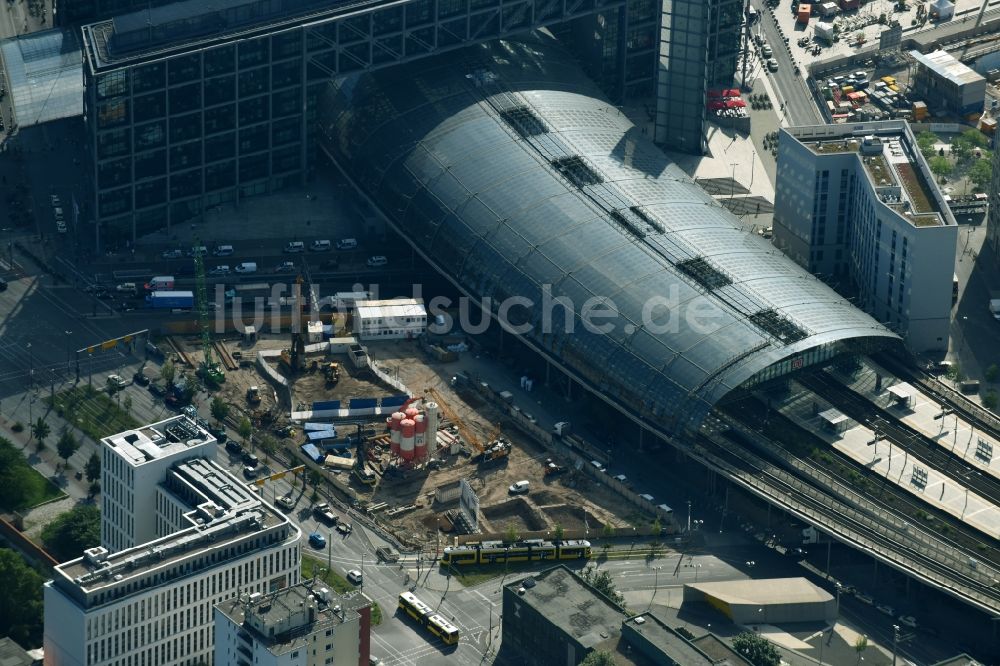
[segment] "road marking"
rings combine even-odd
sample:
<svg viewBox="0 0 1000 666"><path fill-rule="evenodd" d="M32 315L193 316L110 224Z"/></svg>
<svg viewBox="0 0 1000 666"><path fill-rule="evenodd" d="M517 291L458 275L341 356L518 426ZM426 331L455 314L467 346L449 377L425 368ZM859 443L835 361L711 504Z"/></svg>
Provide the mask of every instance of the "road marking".
<svg viewBox="0 0 1000 666"><path fill-rule="evenodd" d="M479 596L485 601L493 607L498 607L496 606L499 605L492 601L484 595L478 590L473 590L473 593Z"/></svg>

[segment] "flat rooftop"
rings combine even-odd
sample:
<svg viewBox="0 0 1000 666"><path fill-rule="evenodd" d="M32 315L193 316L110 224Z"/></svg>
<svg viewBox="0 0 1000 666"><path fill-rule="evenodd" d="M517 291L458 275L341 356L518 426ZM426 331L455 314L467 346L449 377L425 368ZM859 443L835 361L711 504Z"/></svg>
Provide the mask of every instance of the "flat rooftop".
<svg viewBox="0 0 1000 666"><path fill-rule="evenodd" d="M214 442L215 438L185 415L178 415L157 423L143 426L139 428L114 434L102 439L102 443L111 446L127 462L136 467L157 460L183 453L208 442Z"/></svg>
<svg viewBox="0 0 1000 666"><path fill-rule="evenodd" d="M955 58L946 51L939 49L928 54L924 54L914 49L908 53L920 64L932 71L939 76L959 86L972 83L985 82L985 78L974 70Z"/></svg>
<svg viewBox="0 0 1000 666"><path fill-rule="evenodd" d="M264 502L243 482L212 461L198 458L178 463L171 468L167 484L172 487L164 490L180 498L189 500L191 527L139 546L110 554L103 548L90 549L84 557L59 565L57 570L87 593L118 585L125 580L141 577L156 569L162 569L204 551L218 550L233 542L289 522L285 515Z"/></svg>
<svg viewBox="0 0 1000 666"><path fill-rule="evenodd" d="M267 595L258 594L246 595L226 600L216 605L217 609L235 624L253 633L258 641L267 645L273 654L280 654L306 646L307 635L352 621L357 618L359 610L371 605L371 601L362 593L354 592L341 596L335 594L320 580L308 580L298 584ZM314 610L310 614L310 603Z"/></svg>
<svg viewBox="0 0 1000 666"><path fill-rule="evenodd" d="M955 221L920 156L918 147L905 121L882 121L878 122L787 128L788 133L815 154L824 155L855 153L862 162L869 179L883 203L917 227L951 226Z"/></svg>
<svg viewBox="0 0 1000 666"><path fill-rule="evenodd" d="M355 302L356 316L363 319L382 318L426 317L427 313L422 299L392 299L388 300L367 300Z"/></svg>
<svg viewBox="0 0 1000 666"><path fill-rule="evenodd" d="M802 577L791 578L754 579L697 583L690 583L685 585L729 604L744 604L765 606L775 604L801 604L805 603L828 602L834 598L831 594Z"/></svg>
<svg viewBox="0 0 1000 666"><path fill-rule="evenodd" d="M639 634L653 646L669 657L675 663L684 664L684 666L713 666L717 661L704 653L687 640L650 613L644 613L628 620L628 624L632 630Z"/></svg>
<svg viewBox="0 0 1000 666"><path fill-rule="evenodd" d="M578 576L562 565L532 576L536 584L520 593L523 580L509 583L506 587L521 600L549 619L551 623L571 635L585 647L593 648L613 636L620 636L622 623L627 614L587 584Z"/></svg>

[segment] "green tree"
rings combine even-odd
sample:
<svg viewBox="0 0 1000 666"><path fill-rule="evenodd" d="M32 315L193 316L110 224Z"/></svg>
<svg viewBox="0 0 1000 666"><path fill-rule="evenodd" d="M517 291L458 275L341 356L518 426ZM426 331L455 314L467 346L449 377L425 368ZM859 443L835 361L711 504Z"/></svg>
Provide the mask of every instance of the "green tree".
<svg viewBox="0 0 1000 666"><path fill-rule="evenodd" d="M160 372L160 376L166 384L168 388L173 386L173 384L176 374L176 368L172 361L166 361L161 368Z"/></svg>
<svg viewBox="0 0 1000 666"><path fill-rule="evenodd" d="M267 434L263 434L257 438L257 446L265 454L265 460L268 460L275 455L279 448L279 442L273 437Z"/></svg>
<svg viewBox="0 0 1000 666"><path fill-rule="evenodd" d="M510 543L516 542L519 538L519 533L516 526L513 522L507 523L505 534L505 542Z"/></svg>
<svg viewBox="0 0 1000 666"><path fill-rule="evenodd" d="M85 466L85 474L88 481L93 482L98 481L101 477L101 460L96 452L91 454Z"/></svg>
<svg viewBox="0 0 1000 666"><path fill-rule="evenodd" d="M57 450L59 457L63 458L65 464L68 465L68 459L76 452L79 447L79 443L75 436L68 430L64 430L61 435L57 443Z"/></svg>
<svg viewBox="0 0 1000 666"><path fill-rule="evenodd" d="M31 435L38 440L40 444L44 444L44 440L47 438L51 431L50 427L42 417L39 417L35 423L31 425Z"/></svg>
<svg viewBox="0 0 1000 666"><path fill-rule="evenodd" d="M780 655L774 645L767 639L753 632L743 632L735 637L732 642L735 650L755 666L779 666L781 662Z"/></svg>
<svg viewBox="0 0 1000 666"><path fill-rule="evenodd" d="M998 395L996 391L991 389L983 396L982 400L983 406L990 410L996 409L998 402Z"/></svg>
<svg viewBox="0 0 1000 666"><path fill-rule="evenodd" d="M212 400L210 408L213 418L219 423L225 420L229 413L231 407L220 396L216 395Z"/></svg>
<svg viewBox="0 0 1000 666"><path fill-rule="evenodd" d="M244 415L239 422L237 431L245 447L252 434L252 426L250 420Z"/></svg>
<svg viewBox="0 0 1000 666"><path fill-rule="evenodd" d="M67 561L81 556L86 549L100 545L100 513L98 508L91 504L81 504L62 514L43 529L42 534L42 540L48 550L60 561Z"/></svg>
<svg viewBox="0 0 1000 666"><path fill-rule="evenodd" d="M615 666L615 661L613 656L611 653L604 651L593 651L585 657L579 666Z"/></svg>
<svg viewBox="0 0 1000 666"><path fill-rule="evenodd" d="M991 383L996 382L997 378L1000 377L1000 367L995 363L987 367L984 373L984 376L987 381Z"/></svg>
<svg viewBox="0 0 1000 666"><path fill-rule="evenodd" d="M860 663L862 659L862 653L869 647L868 639L866 635L858 635L854 643L854 648L856 652L857 656L857 664L861 664Z"/></svg>
<svg viewBox="0 0 1000 666"><path fill-rule="evenodd" d="M132 398L130 394L126 394L122 401L122 407L127 414L131 414L131 411L133 404Z"/></svg>
<svg viewBox="0 0 1000 666"><path fill-rule="evenodd" d="M983 133L976 129L970 129L965 131L960 135L960 139L967 145L974 148L986 148L989 144L989 140Z"/></svg>
<svg viewBox="0 0 1000 666"><path fill-rule="evenodd" d="M562 525L557 522L554 527L553 533L554 535L555 541L560 542L564 539L564 529Z"/></svg>
<svg viewBox="0 0 1000 666"><path fill-rule="evenodd" d="M0 580L4 580L4 602L0 604L0 626L5 634L23 646L41 645L42 640L43 614L42 590L45 579L37 571L32 568L13 550L0 547Z"/></svg>
<svg viewBox="0 0 1000 666"><path fill-rule="evenodd" d="M606 551L611 547L610 539L616 535L616 531L614 527L610 522L606 522L603 527L602 532L602 536L604 537L604 541L602 546Z"/></svg>
<svg viewBox="0 0 1000 666"><path fill-rule="evenodd" d="M90 482L88 489L88 494L92 497L100 493L101 487L99 481L95 481Z"/></svg>
<svg viewBox="0 0 1000 666"><path fill-rule="evenodd" d="M0 438L0 507L7 510L14 510L24 508L25 500L29 495L30 469L22 453L8 440Z"/></svg>
<svg viewBox="0 0 1000 666"><path fill-rule="evenodd" d="M607 597L620 607L625 608L625 602L624 597L621 593L617 591L614 581L610 573L606 571L596 571L594 567L588 565L581 573L581 577L596 590Z"/></svg>
<svg viewBox="0 0 1000 666"><path fill-rule="evenodd" d="M969 170L966 177L972 182L976 190L982 192L988 190L992 179L992 159L985 157L976 161Z"/></svg>
<svg viewBox="0 0 1000 666"><path fill-rule="evenodd" d="M310 469L308 475L309 484L315 489L323 480L323 474L319 471L315 469Z"/></svg>
<svg viewBox="0 0 1000 666"><path fill-rule="evenodd" d="M918 134L916 138L920 150L925 158L929 159L935 155L935 144L939 142L940 140L938 136L932 132L925 131Z"/></svg>
<svg viewBox="0 0 1000 666"><path fill-rule="evenodd" d="M931 170L939 179L945 177L951 173L953 168L948 158L938 156L934 156L929 161L929 165Z"/></svg>

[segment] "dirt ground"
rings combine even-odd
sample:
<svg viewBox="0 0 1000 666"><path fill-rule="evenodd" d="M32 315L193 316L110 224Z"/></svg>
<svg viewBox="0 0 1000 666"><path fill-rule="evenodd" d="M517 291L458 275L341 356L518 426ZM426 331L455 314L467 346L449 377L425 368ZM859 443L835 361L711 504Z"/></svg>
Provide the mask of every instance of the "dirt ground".
<svg viewBox="0 0 1000 666"><path fill-rule="evenodd" d="M472 461L468 455L450 455L441 451L442 468L434 471L418 470L401 477L384 475L369 501L386 502L390 507L417 504L418 509L393 518L382 517L400 532L419 539L432 540L439 518L458 509L458 498L444 503L434 501L435 490L455 485L461 477L468 479L479 496L481 509L480 526L484 532L502 533L513 527L517 532L553 530L557 524L567 529L587 529L599 531L606 522L616 526L626 525L625 515L631 512L618 497L589 480L586 475L571 469L560 475L544 477L544 467L549 454L543 447L505 421L498 412L477 395L467 393L457 394L449 384L453 371L449 365L432 361L413 341L380 342L370 350L388 372L398 372L399 379L417 395L423 395L428 387L433 387L451 411L466 422L467 427L484 440L499 422L502 434L514 444L510 455L505 462L481 465ZM530 481L530 491L526 495L511 497L507 487L519 480Z"/></svg>

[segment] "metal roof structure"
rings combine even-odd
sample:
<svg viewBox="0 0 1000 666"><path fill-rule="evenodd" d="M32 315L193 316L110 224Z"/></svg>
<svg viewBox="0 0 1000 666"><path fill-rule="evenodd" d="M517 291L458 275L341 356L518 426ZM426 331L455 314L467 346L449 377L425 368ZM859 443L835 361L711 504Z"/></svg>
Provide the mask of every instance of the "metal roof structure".
<svg viewBox="0 0 1000 666"><path fill-rule="evenodd" d="M6 39L0 42L0 51L9 81L15 119L19 127L23 128L60 119L80 116L83 112L83 90L82 53L77 31L69 28L55 28Z"/></svg>
<svg viewBox="0 0 1000 666"><path fill-rule="evenodd" d="M364 300L355 302L355 316L362 320L375 319L394 319L402 321L406 318L418 318L427 316L426 310L421 299L390 299L388 300Z"/></svg>
<svg viewBox="0 0 1000 666"><path fill-rule="evenodd" d="M384 71L349 76L327 85L318 114L322 147L414 247L478 305L496 315L507 303L505 325L563 370L631 415L668 433L696 427L720 398L739 386L826 360L841 352L894 343L898 338L752 232L678 168L583 75L575 61L543 35L520 41L496 41Z"/></svg>
<svg viewBox="0 0 1000 666"><path fill-rule="evenodd" d="M941 77L959 86L984 80L984 77L957 59L946 51L939 49L926 55L916 50L910 51L910 55L918 62Z"/></svg>

